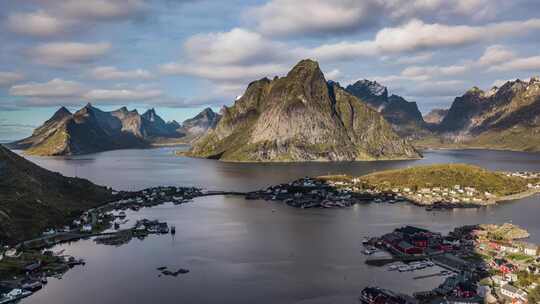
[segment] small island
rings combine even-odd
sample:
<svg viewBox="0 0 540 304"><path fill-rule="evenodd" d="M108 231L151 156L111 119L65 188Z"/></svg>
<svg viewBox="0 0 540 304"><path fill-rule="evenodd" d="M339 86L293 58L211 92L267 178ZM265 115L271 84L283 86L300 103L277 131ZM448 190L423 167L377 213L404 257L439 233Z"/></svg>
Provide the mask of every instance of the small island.
<svg viewBox="0 0 540 304"><path fill-rule="evenodd" d="M283 201L289 205L302 208L321 207L325 208L350 206L357 203L370 202L379 203L383 202L394 203L406 201L421 206L425 206L428 210L437 209L472 208L496 204L498 202L519 199L532 195L540 191L540 174L532 172L499 172L491 171L475 166L463 164L436 164L402 169L398 169L378 172L358 177L343 175L322 176L313 178L304 178L285 184L274 186L258 191L252 192L247 195L247 199L261 199Z"/></svg>

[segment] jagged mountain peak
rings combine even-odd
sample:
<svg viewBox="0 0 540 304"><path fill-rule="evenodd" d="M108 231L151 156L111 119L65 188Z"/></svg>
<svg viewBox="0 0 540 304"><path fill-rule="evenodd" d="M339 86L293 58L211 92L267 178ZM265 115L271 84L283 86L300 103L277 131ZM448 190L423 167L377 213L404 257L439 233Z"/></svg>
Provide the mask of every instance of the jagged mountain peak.
<svg viewBox="0 0 540 304"><path fill-rule="evenodd" d="M533 84L540 83L540 76L532 76L530 79L529 84Z"/></svg>
<svg viewBox="0 0 540 304"><path fill-rule="evenodd" d="M484 95L485 92L483 90L476 86L473 86L472 88L466 91L465 95L476 95L480 96Z"/></svg>
<svg viewBox="0 0 540 304"><path fill-rule="evenodd" d="M327 82L317 62L307 59L296 64L286 76L272 81L258 81L250 84L243 95L230 107L225 107L222 112L223 116L214 128L196 142L188 155L234 161L295 161L377 159L418 157L417 152L407 143L398 137L381 115L333 82Z"/></svg>
<svg viewBox="0 0 540 304"><path fill-rule="evenodd" d="M387 88L376 81L366 80L368 79L362 79L364 80L359 80L353 84L348 87L354 88L358 90L361 89L365 90L371 94L375 96L387 96L388 92Z"/></svg>
<svg viewBox="0 0 540 304"><path fill-rule="evenodd" d="M72 114L66 107L62 106L55 112L51 119L62 119L62 118L71 116Z"/></svg>

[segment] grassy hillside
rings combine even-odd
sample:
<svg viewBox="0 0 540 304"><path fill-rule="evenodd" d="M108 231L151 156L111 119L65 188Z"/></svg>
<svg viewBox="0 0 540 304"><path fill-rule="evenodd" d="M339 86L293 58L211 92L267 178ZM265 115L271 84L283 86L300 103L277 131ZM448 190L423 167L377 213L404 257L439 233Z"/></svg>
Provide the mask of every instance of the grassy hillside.
<svg viewBox="0 0 540 304"><path fill-rule="evenodd" d="M482 192L487 191L493 194L500 196L512 194L527 190L527 181L521 178L515 177L508 177L501 173L497 172L489 171L480 167L463 164L439 164L435 165L421 166L410 168L384 171L362 176L361 181L369 185L377 185L391 188L395 187L400 188L407 187L412 189L419 188L444 187L450 188L455 185L468 186L473 187Z"/></svg>
<svg viewBox="0 0 540 304"><path fill-rule="evenodd" d="M94 184L84 179L65 177L58 173L51 172L28 161L0 145L0 243L14 242L37 236L47 228L62 225L69 222L85 210L102 204L111 198L111 190Z"/></svg>

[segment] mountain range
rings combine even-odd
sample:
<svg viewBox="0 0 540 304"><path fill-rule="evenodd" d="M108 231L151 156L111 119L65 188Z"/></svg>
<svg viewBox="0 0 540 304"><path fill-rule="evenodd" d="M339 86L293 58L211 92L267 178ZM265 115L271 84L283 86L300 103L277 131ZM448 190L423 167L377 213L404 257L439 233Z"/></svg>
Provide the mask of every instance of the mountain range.
<svg viewBox="0 0 540 304"><path fill-rule="evenodd" d="M533 77L528 81L516 80L507 82L500 87L494 87L487 92L475 87L469 90L463 95L456 98L447 112L433 128L435 134L417 142L418 146L431 147L489 148L494 149L529 151L540 151L540 77Z"/></svg>
<svg viewBox="0 0 540 304"><path fill-rule="evenodd" d="M317 62L310 60L302 60L284 77L271 79L265 78L251 83L241 97L230 107L224 107L221 113L222 117L214 128L210 130L195 143L187 155L231 161L338 161L417 158L421 155L405 140L395 133L385 118L371 106L348 92L337 83L326 80Z"/></svg>
<svg viewBox="0 0 540 304"><path fill-rule="evenodd" d="M73 113L64 107L59 108L53 116L34 131L30 137L8 144L11 149L24 149L26 154L45 156L76 155L117 149L136 148L147 148L154 144L173 143L184 143L198 136L207 129L215 125L220 116L208 108L194 118L186 121L184 126L175 121L166 122L158 115L154 109L150 109L141 115L135 110L130 111L125 107L109 112L108 113L88 104L81 109Z"/></svg>
<svg viewBox="0 0 540 304"><path fill-rule="evenodd" d="M9 243L28 239L32 237L39 236L41 232L50 227L68 224L70 220L86 210L100 205L111 199L112 195L111 189L95 185L87 180L78 178L69 178L42 168L30 162L0 145L0 243Z"/></svg>

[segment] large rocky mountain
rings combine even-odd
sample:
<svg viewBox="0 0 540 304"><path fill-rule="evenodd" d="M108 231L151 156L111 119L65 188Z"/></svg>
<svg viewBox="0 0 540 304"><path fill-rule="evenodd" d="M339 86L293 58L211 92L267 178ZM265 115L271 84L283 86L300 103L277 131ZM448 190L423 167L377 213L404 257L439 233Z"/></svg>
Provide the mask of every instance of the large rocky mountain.
<svg viewBox="0 0 540 304"><path fill-rule="evenodd" d="M194 117L186 120L182 124L182 129L190 140L196 139L203 135L210 129L215 128L221 117L221 115L215 112L210 108L206 108Z"/></svg>
<svg viewBox="0 0 540 304"><path fill-rule="evenodd" d="M135 110L130 111L125 107L107 113L87 103L85 107L72 114L66 108L62 107L48 120L41 126L36 129L30 137L9 144L10 148L26 150L27 154L44 156L75 155L118 149L135 148L146 148L155 143L176 143L185 142L184 138L188 138L189 130L183 129L181 125L175 121L167 122L157 115L153 108L141 115ZM196 124L197 119L189 121ZM201 122L201 128L205 125Z"/></svg>
<svg viewBox="0 0 540 304"><path fill-rule="evenodd" d="M271 80L265 78L251 83L241 98L235 101L234 106L222 108L222 116L217 125L195 143L188 155L230 161L286 161L361 160L411 158L420 157L419 153L406 141L400 138L392 129L390 125L377 111L347 92L336 83L327 82L316 61L302 60L284 77Z"/></svg>
<svg viewBox="0 0 540 304"><path fill-rule="evenodd" d="M375 81L361 80L353 84L346 87L346 91L368 104L381 113L386 120L390 122L393 128L399 135L407 137L417 137L427 132L426 125L416 103L407 101L402 96L388 94L388 89Z"/></svg>
<svg viewBox="0 0 540 304"><path fill-rule="evenodd" d="M86 180L77 178L69 178L42 168L30 162L0 145L0 243L9 243L26 239L37 236L45 229L65 224L84 210L101 205L111 199L112 195L111 190L104 187L97 186Z"/></svg>
<svg viewBox="0 0 540 304"><path fill-rule="evenodd" d="M469 147L475 147L532 151L540 151L540 77L534 77L527 81L509 81L499 88L495 87L486 92L475 87L466 92L463 96L456 98L448 112L437 127L440 138L438 144L454 144Z"/></svg>

